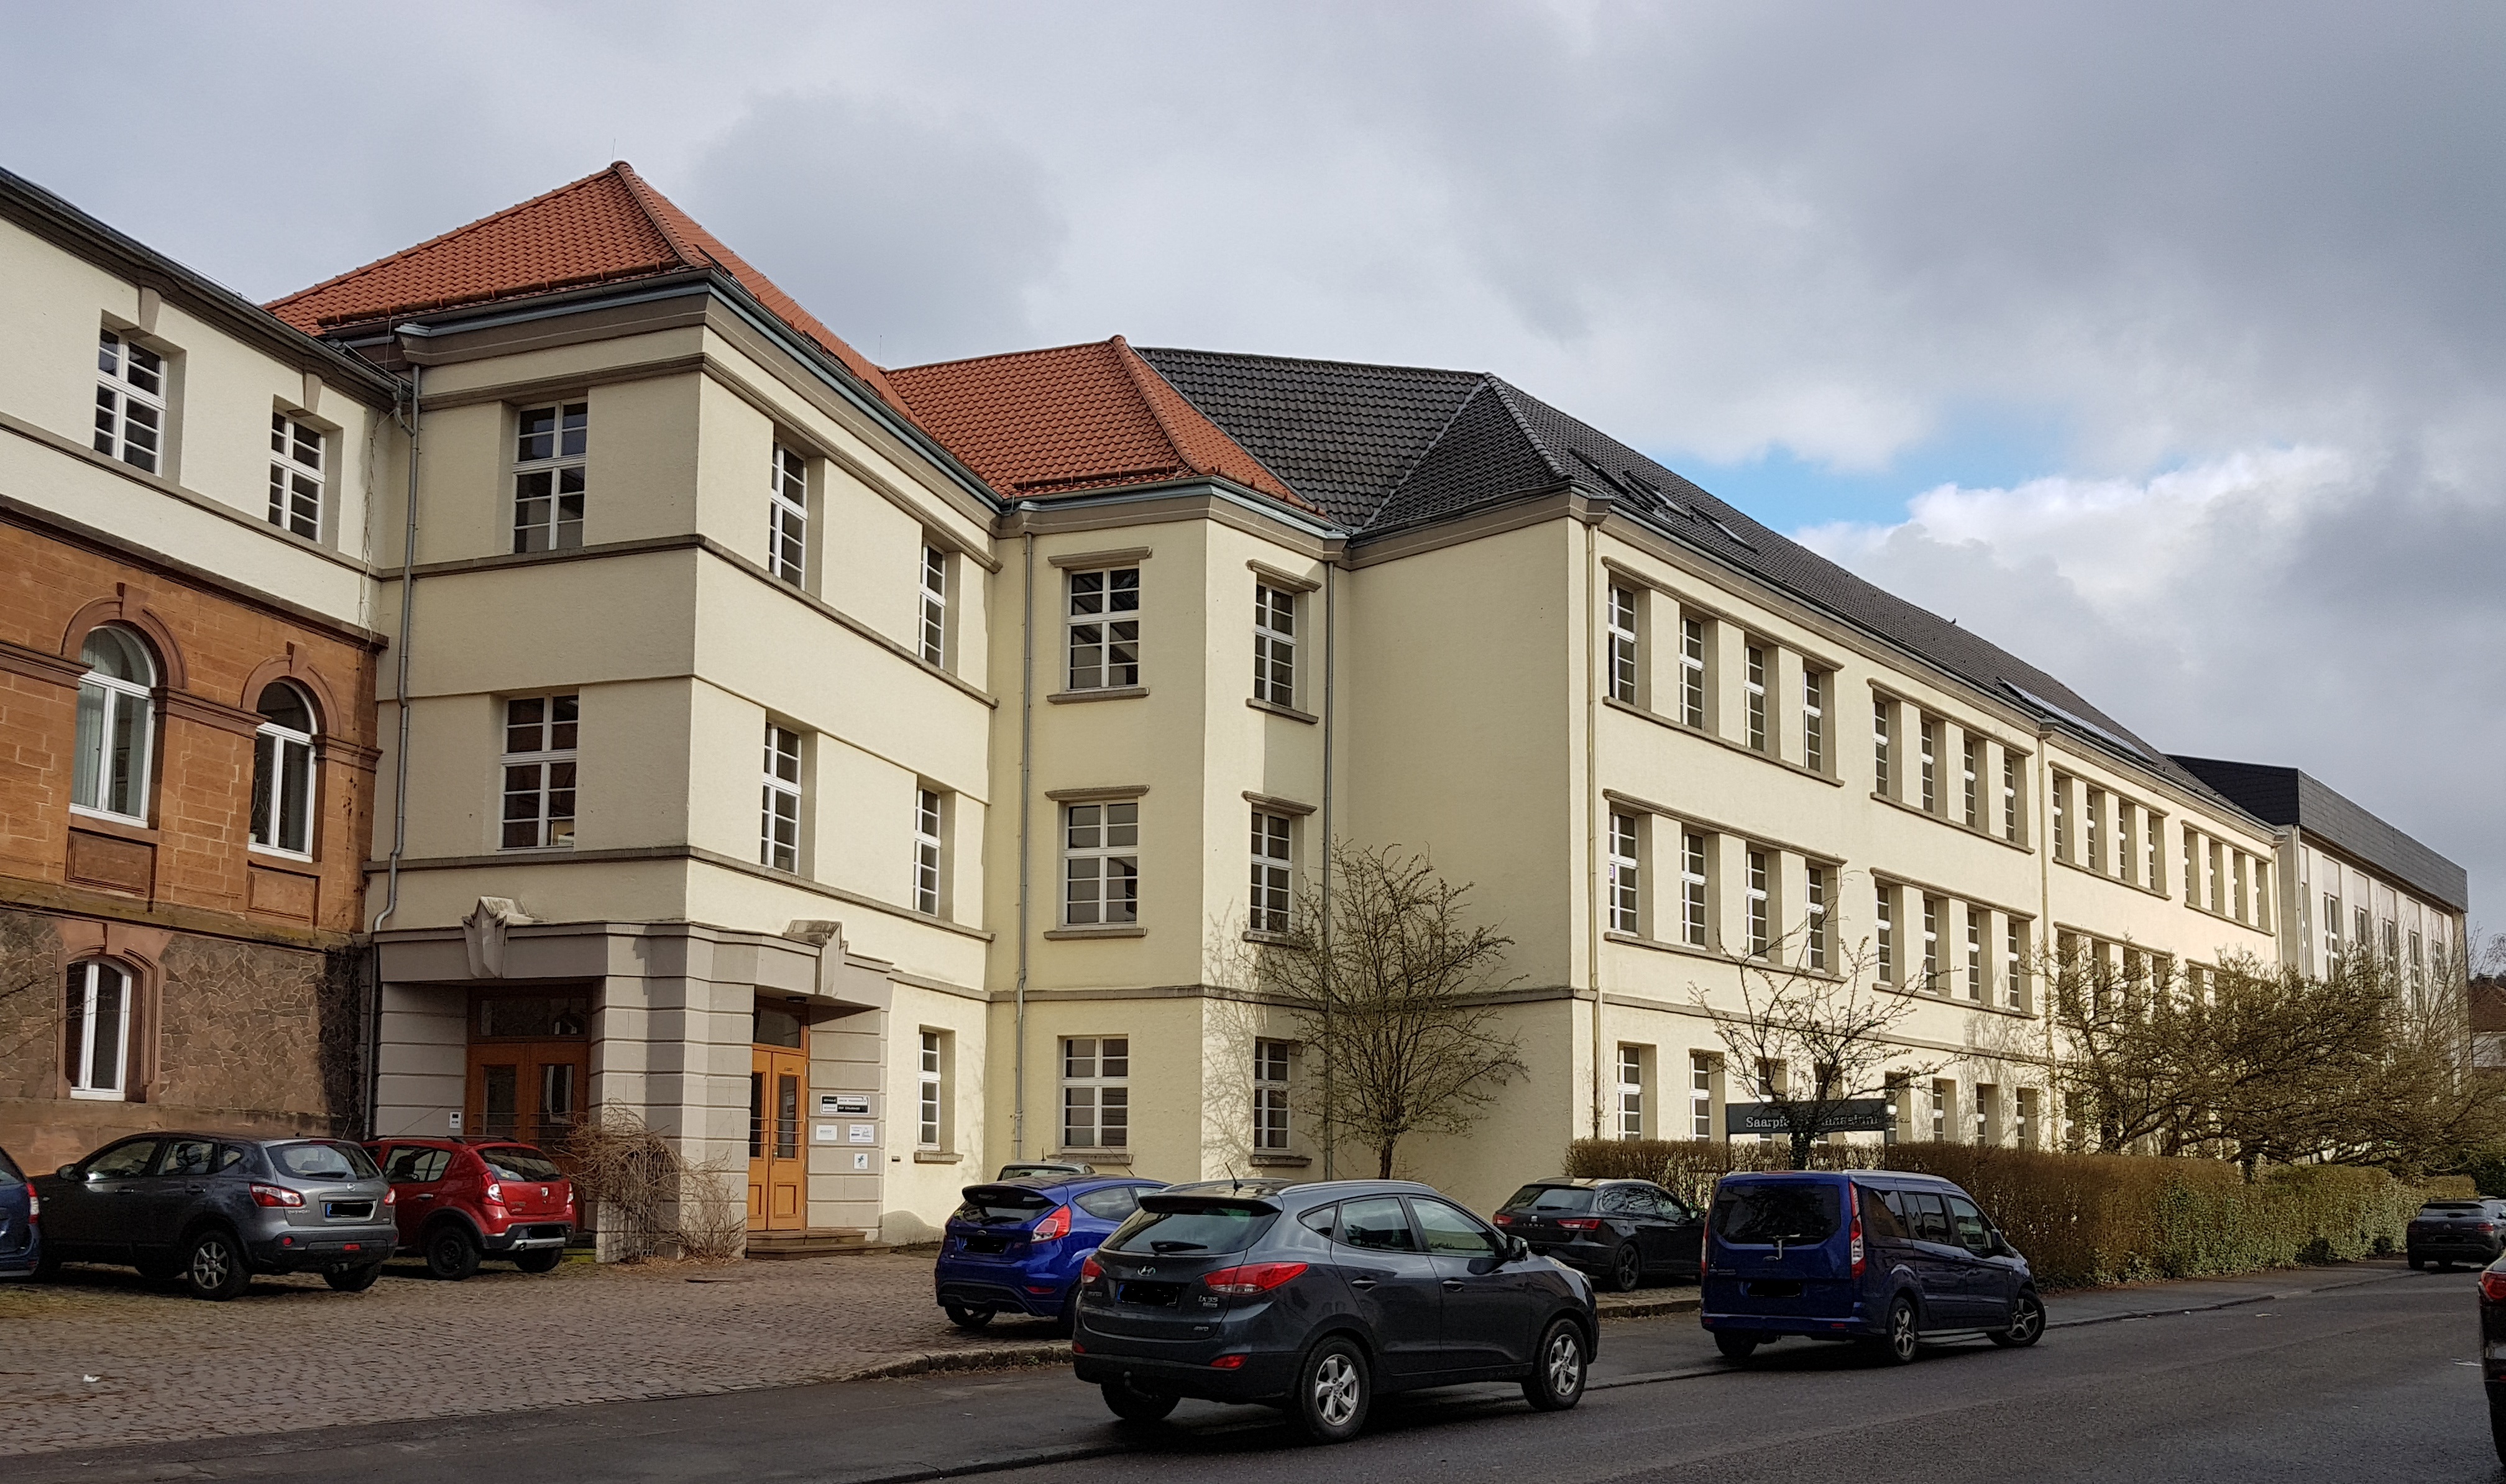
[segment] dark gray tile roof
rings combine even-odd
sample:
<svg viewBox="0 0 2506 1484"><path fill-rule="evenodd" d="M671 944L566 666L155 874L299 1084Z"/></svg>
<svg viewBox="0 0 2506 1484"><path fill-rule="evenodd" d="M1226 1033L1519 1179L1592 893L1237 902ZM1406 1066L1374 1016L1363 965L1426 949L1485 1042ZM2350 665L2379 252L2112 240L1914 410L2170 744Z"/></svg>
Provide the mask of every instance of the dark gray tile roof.
<svg viewBox="0 0 2506 1484"><path fill-rule="evenodd" d="M1580 420L1487 373L1143 347L1138 352L1209 417L1277 475L1342 522L1355 544L1569 484L1612 500L1631 516L2010 701L2087 743L2116 753L2202 795L2217 797L2202 781L2058 680L1961 626L1880 589L1756 521L1678 474Z"/></svg>
<svg viewBox="0 0 2506 1484"><path fill-rule="evenodd" d="M2295 827L2393 880L2456 912L2467 910L2467 874L2463 868L2298 768L2177 755L2174 760L2238 805L2273 825Z"/></svg>

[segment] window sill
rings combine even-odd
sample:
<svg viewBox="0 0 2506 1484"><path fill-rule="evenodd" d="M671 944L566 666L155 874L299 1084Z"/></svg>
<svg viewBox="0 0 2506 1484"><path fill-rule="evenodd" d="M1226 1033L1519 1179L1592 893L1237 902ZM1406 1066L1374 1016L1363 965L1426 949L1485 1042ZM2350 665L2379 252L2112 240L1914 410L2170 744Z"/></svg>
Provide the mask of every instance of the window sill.
<svg viewBox="0 0 2506 1484"><path fill-rule="evenodd" d="M2178 900L2168 891L2149 887L2136 880L2111 875L2061 856L2051 856L2056 864L2095 879L2163 901L2171 901ZM2254 926L2223 913L2217 913L2196 903L2185 903L2190 909L2202 912L2225 921L2250 927Z"/></svg>
<svg viewBox="0 0 2506 1484"><path fill-rule="evenodd" d="M152 845L161 843L161 832L144 822L125 816L106 814L74 804L70 806L70 827Z"/></svg>
<svg viewBox="0 0 2506 1484"><path fill-rule="evenodd" d="M125 1092L113 1090L96 1090L73 1088L67 1093L71 1099L85 1101L103 1101L125 1102L130 1100Z"/></svg>
<svg viewBox="0 0 2506 1484"><path fill-rule="evenodd" d="M1770 973L1838 982L1843 982L1842 976L1826 971L1818 971L1772 960L1732 956L1718 950L1615 931L1604 933L1604 940L1635 947L1702 959L1746 970L1754 970Z"/></svg>
<svg viewBox="0 0 2506 1484"><path fill-rule="evenodd" d="M954 1164L962 1161L963 1155L958 1152L929 1149L916 1149L912 1157L916 1164Z"/></svg>
<svg viewBox="0 0 2506 1484"><path fill-rule="evenodd" d="M1247 930L1242 936L1244 941L1260 944L1293 947L1301 945L1304 940L1295 934Z"/></svg>
<svg viewBox="0 0 2506 1484"><path fill-rule="evenodd" d="M1869 796L1874 800L1953 830L1965 835L2023 854L2034 854L2027 845L2010 840L1980 827L1971 826L1943 814L1933 812L1875 790Z"/></svg>
<svg viewBox="0 0 2506 1484"><path fill-rule="evenodd" d="M1318 724L1320 720L1318 716L1278 703L1254 697L1248 697L1245 703L1249 708L1307 724Z"/></svg>
<svg viewBox="0 0 2506 1484"><path fill-rule="evenodd" d="M1250 1165L1255 1168L1307 1168L1312 1162L1310 1156L1295 1154L1270 1153L1255 1153L1250 1156Z"/></svg>
<svg viewBox="0 0 2506 1484"><path fill-rule="evenodd" d="M311 866L314 863L310 853L298 853L254 843L248 846L248 856L263 864Z"/></svg>
<svg viewBox="0 0 2506 1484"><path fill-rule="evenodd" d="M1103 938L1130 938L1146 936L1147 929L1134 925L1066 927L1049 930L1042 935L1047 940L1057 940Z"/></svg>
<svg viewBox="0 0 2506 1484"><path fill-rule="evenodd" d="M1144 686L1062 690L1047 694L1044 698L1049 704L1065 704L1128 699L1146 697L1151 691Z"/></svg>
<svg viewBox="0 0 2506 1484"><path fill-rule="evenodd" d="M1706 729L1693 726L1645 707L1624 701L1614 696L1603 696L1603 702L1606 707L1775 766L1802 777L1818 781L1833 787L1844 787L1841 779L1812 769L1772 753L1754 749Z"/></svg>
<svg viewBox="0 0 2506 1484"><path fill-rule="evenodd" d="M2035 1011L2031 1008L2015 1007L1981 1003L1935 992L1911 989L1900 983L1874 980L1872 987L1876 992L1891 994L1910 1000L1937 1005L1968 1011L1989 1013L2017 1019L2034 1019Z"/></svg>

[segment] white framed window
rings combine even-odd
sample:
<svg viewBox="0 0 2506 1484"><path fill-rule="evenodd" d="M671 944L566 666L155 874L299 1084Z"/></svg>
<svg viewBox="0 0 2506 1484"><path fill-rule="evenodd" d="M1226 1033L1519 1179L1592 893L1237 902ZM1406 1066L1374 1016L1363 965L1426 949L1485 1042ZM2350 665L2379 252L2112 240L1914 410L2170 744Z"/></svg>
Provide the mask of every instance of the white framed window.
<svg viewBox="0 0 2506 1484"><path fill-rule="evenodd" d="M578 694L511 698L506 704L504 754L502 762L503 792L501 849L571 847L575 831L579 721Z"/></svg>
<svg viewBox="0 0 2506 1484"><path fill-rule="evenodd" d="M2016 756L2005 751L2002 760L2002 822L2004 838L2013 843L2019 842L2021 835L2021 819L2018 761Z"/></svg>
<svg viewBox="0 0 2506 1484"><path fill-rule="evenodd" d="M776 870L799 871L803 802L803 744L800 732L770 721L765 724L763 751L760 863Z"/></svg>
<svg viewBox="0 0 2506 1484"><path fill-rule="evenodd" d="M1608 695L1629 705L1640 704L1640 678L1639 599L1635 588L1614 584L1609 588L1607 625L1609 648Z"/></svg>
<svg viewBox="0 0 2506 1484"><path fill-rule="evenodd" d="M272 412L270 442L272 453L269 475L268 522L307 539L320 540L324 499L324 438L320 431L282 412Z"/></svg>
<svg viewBox="0 0 2506 1484"><path fill-rule="evenodd" d="M770 469L768 554L768 570L777 579L798 587L806 585L808 514L807 459L798 450L779 442L772 445Z"/></svg>
<svg viewBox="0 0 2506 1484"><path fill-rule="evenodd" d="M1767 651L1757 644L1744 647L1744 685L1746 703L1746 743L1749 748L1763 753L1768 750L1767 706Z"/></svg>
<svg viewBox="0 0 2506 1484"><path fill-rule="evenodd" d="M1285 934L1291 931L1292 909L1292 825L1289 817L1257 809L1251 813L1250 930L1261 933Z"/></svg>
<svg viewBox="0 0 2506 1484"><path fill-rule="evenodd" d="M1294 707L1296 691L1296 592L1257 582L1254 622L1254 671L1253 695L1256 699L1285 707Z"/></svg>
<svg viewBox="0 0 2506 1484"><path fill-rule="evenodd" d="M2330 972L2342 954L2341 925L2342 921L2342 901L2336 894L2327 893L2322 896L2322 949L2324 972ZM2188 880L2188 899L2192 890ZM2188 842L2188 861L2190 857L2190 846Z"/></svg>
<svg viewBox="0 0 2506 1484"><path fill-rule="evenodd" d="M1804 765L1815 773L1825 773L1824 718L1827 679L1826 672L1806 669L1804 675L1803 708Z"/></svg>
<svg viewBox="0 0 2506 1484"><path fill-rule="evenodd" d="M1705 626L1703 619L1683 616L1681 623L1682 722L1689 726L1702 728L1707 725L1707 671Z"/></svg>
<svg viewBox="0 0 2506 1484"><path fill-rule="evenodd" d="M940 916L946 903L944 866L945 860L945 811L942 791L918 787L915 800L913 902L915 911L934 916Z"/></svg>
<svg viewBox="0 0 2506 1484"><path fill-rule="evenodd" d="M155 724L153 699L158 671L148 648L133 631L115 625L101 625L87 635L81 655L89 667L78 688L72 802L74 809L145 824L151 787Z"/></svg>
<svg viewBox="0 0 2506 1484"><path fill-rule="evenodd" d="M1985 909L1970 903L1964 909L1966 943L1966 996L1972 1003L1985 1004L1987 997L1985 958L1986 948L1985 939L1990 914Z"/></svg>
<svg viewBox="0 0 2506 1484"><path fill-rule="evenodd" d="M1746 852L1746 873L1745 903L1749 951L1752 957L1762 959L1768 957L1771 947L1770 905L1770 867L1769 853L1752 848Z"/></svg>
<svg viewBox="0 0 2506 1484"><path fill-rule="evenodd" d="M582 546L587 494L588 403L572 402L523 409L518 414L514 481L514 552L574 548Z"/></svg>
<svg viewBox="0 0 2506 1484"><path fill-rule="evenodd" d="M1927 993L1934 992L1940 988L1939 940L1940 933L1941 899L1925 894L1921 899L1920 911L1922 991Z"/></svg>
<svg viewBox="0 0 2506 1484"><path fill-rule="evenodd" d="M1067 804L1064 813L1064 926L1132 925L1137 919L1139 804L1135 801Z"/></svg>
<svg viewBox="0 0 2506 1484"><path fill-rule="evenodd" d="M1645 1136L1645 1080L1644 1072L1645 1048L1636 1044L1623 1043L1618 1046L1617 1095L1618 1103L1618 1135L1623 1140L1642 1140Z"/></svg>
<svg viewBox="0 0 2506 1484"><path fill-rule="evenodd" d="M2106 796L2102 790L2091 787L2084 789L2080 818L2084 864L2089 869L2102 873L2104 864L2099 826L2105 810Z"/></svg>
<svg viewBox="0 0 2506 1484"><path fill-rule="evenodd" d="M1692 1052L1689 1061L1692 1138L1702 1140L1711 1139L1714 1134L1712 1115L1712 1101L1714 1063L1710 1053Z"/></svg>
<svg viewBox="0 0 2506 1484"><path fill-rule="evenodd" d="M919 652L922 658L932 665L945 667L948 663L949 590L949 560L948 552L939 547L927 543L922 547L919 579Z"/></svg>
<svg viewBox="0 0 2506 1484"><path fill-rule="evenodd" d="M1254 1044L1253 1078L1254 1107L1253 1148L1257 1152L1287 1153L1291 1145L1291 1049L1289 1042L1258 1038Z"/></svg>
<svg viewBox="0 0 2506 1484"><path fill-rule="evenodd" d="M2008 1007L2019 1010L2025 1008L2025 977L2028 947L2028 927L2023 920L2013 917L2007 920L2005 938L2005 970L2004 984Z"/></svg>
<svg viewBox="0 0 2506 1484"><path fill-rule="evenodd" d="M1706 841L1702 832L1683 831L1681 870L1683 938L1692 946L1709 946L1710 936Z"/></svg>
<svg viewBox="0 0 2506 1484"><path fill-rule="evenodd" d="M2253 897L2253 914L2251 920L2254 926L2265 931L2273 930L2273 896L2270 886L2270 863L2256 857L2251 863L2251 882Z"/></svg>
<svg viewBox="0 0 2506 1484"><path fill-rule="evenodd" d="M133 996L130 975L115 965L92 961L74 964L68 971L64 1007L64 1067L73 1099L121 1100L127 1098L128 1048Z"/></svg>
<svg viewBox="0 0 2506 1484"><path fill-rule="evenodd" d="M1611 932L1638 935L1643 929L1641 906L1641 841L1639 821L1633 813L1613 811L1609 816L1609 920Z"/></svg>
<svg viewBox="0 0 2506 1484"><path fill-rule="evenodd" d="M1062 1145L1065 1149L1120 1149L1128 1148L1128 1037L1096 1038L1065 1038L1062 1042Z"/></svg>
<svg viewBox="0 0 2506 1484"><path fill-rule="evenodd" d="M2129 882L2132 880L2137 866L2133 833L2134 807L2129 800L2117 798L2115 814L2115 872L2119 879Z"/></svg>
<svg viewBox="0 0 2506 1484"><path fill-rule="evenodd" d="M1139 568L1128 567L1068 574L1068 689L1074 690L1129 688L1140 685L1139 643Z"/></svg>
<svg viewBox="0 0 2506 1484"><path fill-rule="evenodd" d="M2069 803L2070 794L2070 780L2058 773L2053 780L2052 806L2053 853L2057 859L2070 860Z"/></svg>
<svg viewBox="0 0 2506 1484"><path fill-rule="evenodd" d="M2184 901L2189 906L2199 906L2200 865L2199 834L2188 825L2183 831L2183 884Z"/></svg>
<svg viewBox="0 0 2506 1484"><path fill-rule="evenodd" d="M166 406L164 360L159 353L108 330L100 332L93 446L97 451L150 473L161 473Z"/></svg>
<svg viewBox="0 0 2506 1484"><path fill-rule="evenodd" d="M2167 887L2164 879L2164 852L2165 817L2153 812L2144 811L2143 832L2146 866L2146 887L2153 892L2165 893Z"/></svg>
<svg viewBox="0 0 2506 1484"><path fill-rule="evenodd" d="M265 686L256 708L264 720L256 734L250 839L254 848L309 860L316 795L315 718L304 693L286 682Z"/></svg>
<svg viewBox="0 0 2506 1484"><path fill-rule="evenodd" d="M1807 965L1813 971L1826 971L1830 964L1828 913L1831 870L1825 866L1810 862L1805 868L1806 898L1805 931Z"/></svg>
<svg viewBox="0 0 2506 1484"><path fill-rule="evenodd" d="M943 1148L945 1097L945 1063L941 1033L927 1030L919 1032L917 1148L938 1149Z"/></svg>
<svg viewBox="0 0 2506 1484"><path fill-rule="evenodd" d="M1955 1083L1943 1079L1936 1079L1931 1083L1930 1100L1930 1137L1935 1142L1946 1142L1950 1137L1950 1114L1955 1100Z"/></svg>
<svg viewBox="0 0 2506 1484"><path fill-rule="evenodd" d="M1970 734L1962 738L1961 763L1962 771L1962 822L1971 829L1981 828L1981 809L1979 775L1982 761L1983 746L1982 740Z"/></svg>
<svg viewBox="0 0 2506 1484"><path fill-rule="evenodd" d="M1893 747L1893 719L1891 703L1885 697L1875 697L1873 710L1875 785L1875 792L1894 798Z"/></svg>
<svg viewBox="0 0 2506 1484"><path fill-rule="evenodd" d="M1926 812L1938 813L1937 773L1937 759L1939 723L1931 717L1921 717L1918 722L1919 805Z"/></svg>
<svg viewBox="0 0 2506 1484"><path fill-rule="evenodd" d="M2227 887L2223 845L2219 840L2210 839L2206 842L2207 864L2207 905L2210 912L2225 914ZM2358 910L2359 928L2357 937L2362 945L2367 942L2368 935L2365 928L2365 909L2361 906Z"/></svg>
<svg viewBox="0 0 2506 1484"><path fill-rule="evenodd" d="M1896 983L1899 977L1896 956L1895 926L1895 909L1896 888L1886 883L1878 883L1875 888L1875 943L1877 962L1876 975L1880 982Z"/></svg>

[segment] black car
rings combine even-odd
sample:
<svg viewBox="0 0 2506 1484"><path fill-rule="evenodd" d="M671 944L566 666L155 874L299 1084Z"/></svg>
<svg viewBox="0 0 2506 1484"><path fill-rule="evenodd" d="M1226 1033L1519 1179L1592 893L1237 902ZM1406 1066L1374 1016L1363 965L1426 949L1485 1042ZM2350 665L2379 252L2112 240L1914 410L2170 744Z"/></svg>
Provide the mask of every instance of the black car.
<svg viewBox="0 0 2506 1484"><path fill-rule="evenodd" d="M179 1277L191 1293L204 1299L228 1299L243 1292L255 1273L319 1271L334 1290L357 1292L372 1287L397 1243L393 1192L367 1152L353 1142L171 1132L125 1138L33 1183L42 1204L45 1242L38 1276L51 1277L64 1260L130 1265L152 1279Z"/></svg>
<svg viewBox="0 0 2506 1484"><path fill-rule="evenodd" d="M1216 1182L1177 1186L1140 1197L1140 1207L1084 1265L1072 1350L1078 1378L1100 1386L1109 1408L1128 1421L1162 1420L1182 1397L1276 1404L1316 1441L1342 1441L1360 1431L1376 1394L1480 1381L1518 1381L1534 1408L1562 1411L1579 1401L1598 1338L1592 1290L1586 1279L1501 1234L1427 1185L1406 1181L1324 1183Z"/></svg>
<svg viewBox="0 0 2506 1484"><path fill-rule="evenodd" d="M2432 1263L2443 1269L2458 1261L2486 1265L2506 1254L2506 1201L2484 1199L2443 1199L2427 1201L2406 1227L2406 1255L2412 1269L2422 1269Z"/></svg>
<svg viewBox="0 0 2506 1484"><path fill-rule="evenodd" d="M2506 1258L2501 1258L2481 1272L2478 1288L2483 1375L2493 1444L2501 1463L2506 1463Z"/></svg>
<svg viewBox="0 0 2506 1484"><path fill-rule="evenodd" d="M1550 1255L1597 1277L1601 1286L1614 1291L1632 1290L1649 1278L1696 1281L1700 1271L1703 1226L1701 1215L1665 1189L1647 1181L1559 1178L1522 1185L1493 1216L1500 1229L1525 1241L1533 1253Z"/></svg>

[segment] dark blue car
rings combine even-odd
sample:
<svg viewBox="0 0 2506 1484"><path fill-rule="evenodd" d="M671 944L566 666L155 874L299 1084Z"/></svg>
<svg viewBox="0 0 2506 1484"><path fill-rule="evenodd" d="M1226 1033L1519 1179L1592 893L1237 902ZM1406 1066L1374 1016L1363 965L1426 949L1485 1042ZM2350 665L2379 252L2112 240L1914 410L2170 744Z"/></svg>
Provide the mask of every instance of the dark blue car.
<svg viewBox="0 0 2506 1484"><path fill-rule="evenodd" d="M24 1278L34 1273L41 1261L42 1244L38 1216L40 1207L32 1184L4 1148L0 1148L0 1279Z"/></svg>
<svg viewBox="0 0 2506 1484"><path fill-rule="evenodd" d="M999 1312L1043 1317L1069 1325L1082 1261L1137 1210L1140 1194L1164 1188L1161 1183L1127 1177L1091 1175L1019 1178L964 1187L962 1205L949 1218L935 1271L936 1296L951 1323L964 1329L981 1329Z"/></svg>
<svg viewBox="0 0 2506 1484"><path fill-rule="evenodd" d="M1926 1342L1982 1337L2009 1347L2032 1345L2044 1331L2045 1310L2028 1265L1964 1190L1945 1179L1901 1171L1735 1174L1719 1182L1708 1216L1700 1318L1726 1358L1745 1360L1759 1345L1784 1335L1863 1342L1891 1363L1912 1361Z"/></svg>

